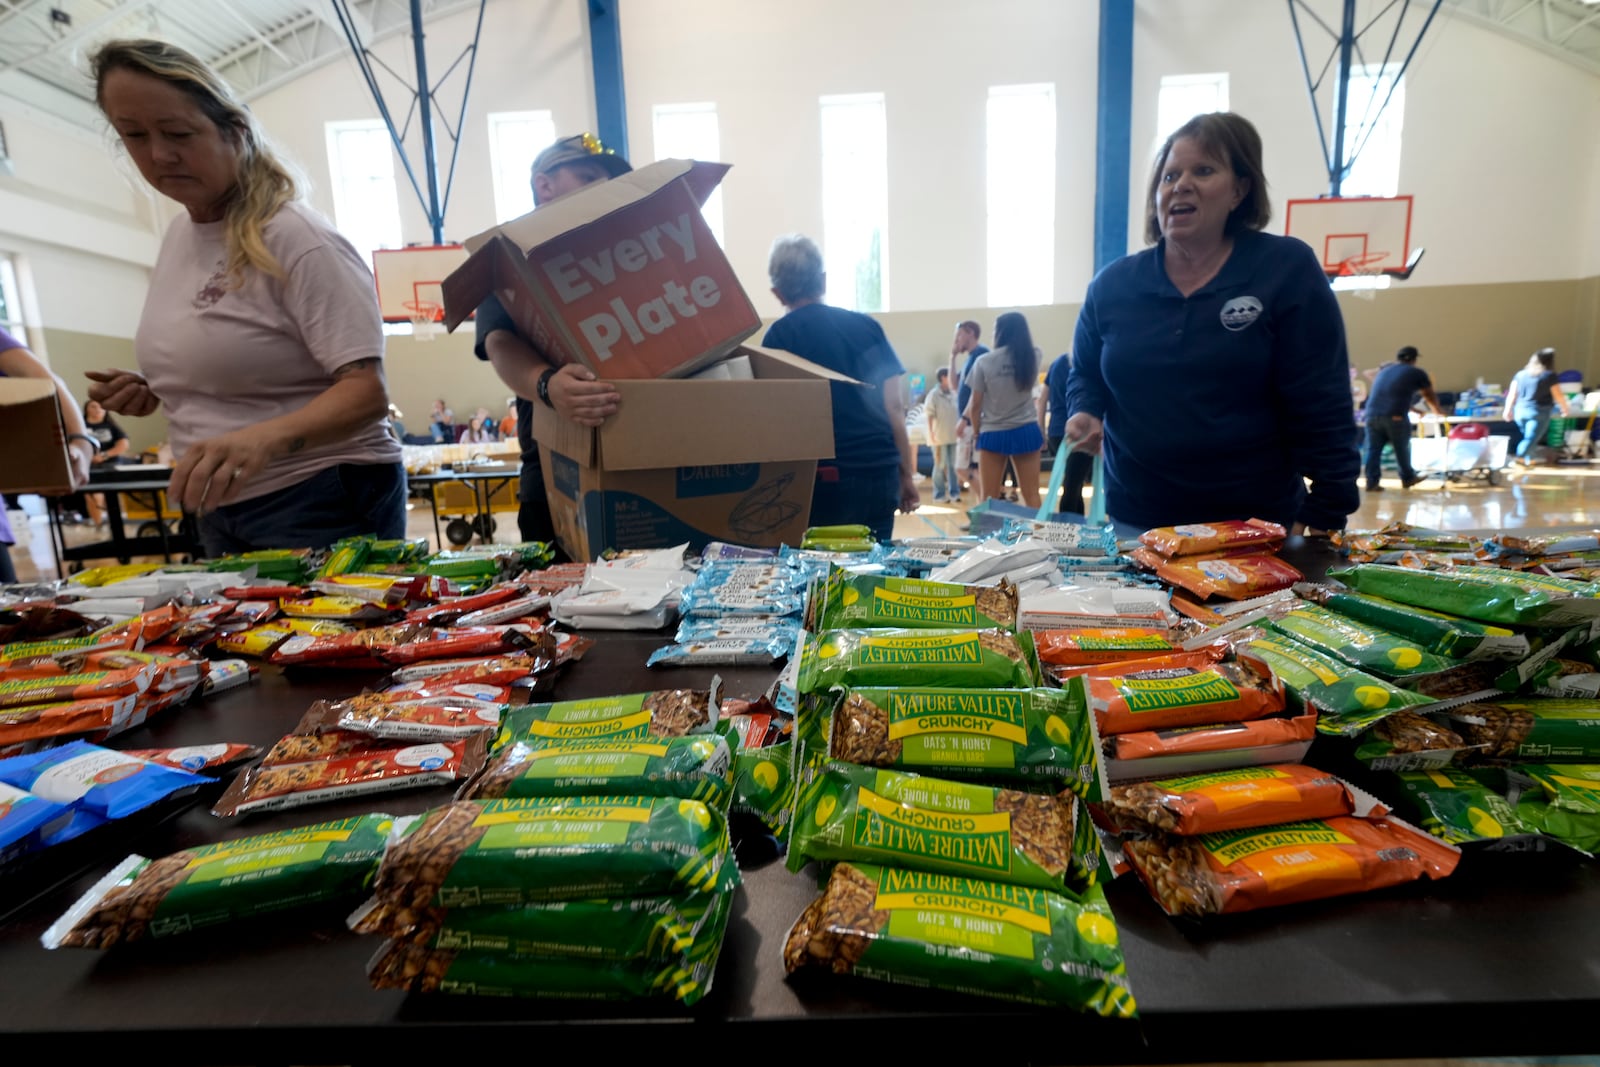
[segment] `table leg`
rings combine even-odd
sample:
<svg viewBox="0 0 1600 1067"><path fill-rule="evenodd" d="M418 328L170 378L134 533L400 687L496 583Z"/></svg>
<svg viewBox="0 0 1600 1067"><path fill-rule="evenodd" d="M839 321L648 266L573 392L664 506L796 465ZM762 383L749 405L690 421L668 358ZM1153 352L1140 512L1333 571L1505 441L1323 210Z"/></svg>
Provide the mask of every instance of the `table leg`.
<svg viewBox="0 0 1600 1067"><path fill-rule="evenodd" d="M125 565L130 562L131 557L126 548L126 535L122 510L120 505L121 493L109 486L105 490L106 504L106 515L113 548L112 556Z"/></svg>
<svg viewBox="0 0 1600 1067"><path fill-rule="evenodd" d="M60 523L58 499L53 497L44 497L47 507L47 525L49 530L53 557L58 578L63 580L67 577L64 567L65 539L63 530Z"/></svg>
<svg viewBox="0 0 1600 1067"><path fill-rule="evenodd" d="M429 483L427 487L429 504L435 530L435 541L436 551L444 552L444 541L439 524L439 518L436 503L436 483Z"/></svg>

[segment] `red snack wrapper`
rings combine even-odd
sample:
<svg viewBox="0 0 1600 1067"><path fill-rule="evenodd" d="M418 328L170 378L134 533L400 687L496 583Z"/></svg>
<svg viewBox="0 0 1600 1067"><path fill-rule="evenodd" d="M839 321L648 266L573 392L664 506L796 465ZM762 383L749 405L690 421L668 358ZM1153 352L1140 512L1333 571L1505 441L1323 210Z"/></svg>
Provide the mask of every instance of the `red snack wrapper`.
<svg viewBox="0 0 1600 1067"><path fill-rule="evenodd" d="M1091 674L1099 676L1112 676L1135 671L1158 670L1185 667L1204 667L1222 660L1226 654L1226 649L1219 645L1211 645L1196 650L1175 652L1171 654L1104 664L1047 665L1047 669L1059 682L1078 675Z"/></svg>
<svg viewBox="0 0 1600 1067"><path fill-rule="evenodd" d="M550 595L541 593L525 596L463 615L456 620L455 625L461 627L489 626L521 619L528 619L548 609L551 599Z"/></svg>
<svg viewBox="0 0 1600 1067"><path fill-rule="evenodd" d="M492 656L549 645L554 642L537 628L515 625L475 628L443 629L424 629L425 633L414 640L385 645L379 652L385 662L400 665L413 663L423 660L444 659L468 656Z"/></svg>
<svg viewBox="0 0 1600 1067"><path fill-rule="evenodd" d="M1159 731L1144 731L1114 735L1104 739L1103 749L1108 758L1126 760L1170 755L1257 748L1311 741L1314 737L1317 716L1313 713L1290 718L1278 717L1245 722L1182 727Z"/></svg>
<svg viewBox="0 0 1600 1067"><path fill-rule="evenodd" d="M221 590L221 595L235 601L265 601L274 602L284 599L302 598L311 594L309 589L297 586L280 586L264 585L256 586L228 587Z"/></svg>
<svg viewBox="0 0 1600 1067"><path fill-rule="evenodd" d="M739 738L739 750L765 747L772 720L772 714L761 712L744 712L726 717L734 726Z"/></svg>
<svg viewBox="0 0 1600 1067"><path fill-rule="evenodd" d="M1203 599L1214 595L1233 600L1241 600L1290 587L1304 578L1303 573L1274 555L1251 555L1234 557L1203 557L1181 558L1166 562L1157 567L1156 574L1161 580L1182 588Z"/></svg>
<svg viewBox="0 0 1600 1067"><path fill-rule="evenodd" d="M1175 653L1181 651L1164 630L1141 628L1041 630L1032 634L1040 663L1058 665L1089 665L1143 659Z"/></svg>
<svg viewBox="0 0 1600 1067"><path fill-rule="evenodd" d="M442 685L478 682L488 685L508 686L534 672L539 666L537 659L526 653L514 653L508 655L483 659L470 659L427 661L395 670L388 678L387 690L427 689Z"/></svg>
<svg viewBox="0 0 1600 1067"><path fill-rule="evenodd" d="M395 743L377 739L370 735L334 729L318 734L293 734L282 737L270 747L260 761L262 766L290 763L298 763L347 755L384 751L399 747Z"/></svg>
<svg viewBox="0 0 1600 1067"><path fill-rule="evenodd" d="M1286 530L1281 525L1257 519L1187 524L1150 530L1140 536L1141 543L1168 557L1187 556L1215 552L1241 545L1260 547L1274 546L1286 539Z"/></svg>
<svg viewBox="0 0 1600 1067"><path fill-rule="evenodd" d="M510 601L527 594L526 587L514 584L494 586L485 592L470 596L454 598L413 610L405 616L405 621L440 626L449 625L463 615Z"/></svg>
<svg viewBox="0 0 1600 1067"><path fill-rule="evenodd" d="M510 692L494 687L476 687L478 695L468 696L445 692L423 694L369 693L339 701L317 701L305 714L296 728L296 734L312 734L331 729L393 740L451 740L479 731L499 729L503 711L509 700Z"/></svg>
<svg viewBox="0 0 1600 1067"><path fill-rule="evenodd" d="M380 649L388 649L414 642L429 640L427 635L437 632L428 627L416 624L400 624L335 635L296 634L283 641L271 652L270 661L280 665L316 664L325 666L370 667L381 666Z"/></svg>
<svg viewBox="0 0 1600 1067"><path fill-rule="evenodd" d="M452 783L469 779L485 766L488 736L481 732L456 741L408 745L297 763L281 763L248 768L236 777L211 813L221 818L256 811L272 811L341 799Z"/></svg>
<svg viewBox="0 0 1600 1067"><path fill-rule="evenodd" d="M37 658L9 663L0 674L0 707L9 707L131 695L144 692L154 686L159 674L160 659L142 653L117 651L98 651L89 653Z"/></svg>
<svg viewBox="0 0 1600 1067"><path fill-rule="evenodd" d="M1198 917L1244 911L1374 890L1423 878L1446 878L1460 861L1460 851L1396 819L1347 816L1190 837L1167 835L1123 841L1124 856L1168 915Z"/></svg>
<svg viewBox="0 0 1600 1067"><path fill-rule="evenodd" d="M1091 673L1084 678L1088 702L1102 736L1192 725L1254 720L1283 711L1285 704L1284 686L1261 663L1242 661L1233 663L1216 663L1201 667L1176 667L1152 670L1127 671L1119 675Z"/></svg>
<svg viewBox="0 0 1600 1067"><path fill-rule="evenodd" d="M1354 800L1343 782L1332 775L1301 764L1280 764L1227 770L1112 786L1108 798L1094 805L1097 821L1118 832L1163 832L1189 836L1349 815L1355 810Z"/></svg>
<svg viewBox="0 0 1600 1067"><path fill-rule="evenodd" d="M261 756L261 747L235 743L217 743L210 745L161 749L125 750L125 754L166 766L196 773L219 770Z"/></svg>

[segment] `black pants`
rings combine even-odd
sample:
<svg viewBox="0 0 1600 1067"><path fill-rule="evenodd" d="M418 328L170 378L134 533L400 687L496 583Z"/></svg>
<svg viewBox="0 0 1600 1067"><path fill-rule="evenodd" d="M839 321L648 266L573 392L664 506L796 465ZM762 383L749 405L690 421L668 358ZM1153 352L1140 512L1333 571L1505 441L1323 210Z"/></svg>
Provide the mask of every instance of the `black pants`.
<svg viewBox="0 0 1600 1067"><path fill-rule="evenodd" d="M540 462L536 452L531 460L524 458L520 471L518 524L520 539L525 542L543 542L552 545L554 552L552 562L559 563L572 561L557 541Z"/></svg>
<svg viewBox="0 0 1600 1067"><path fill-rule="evenodd" d="M1088 452L1073 451L1068 454L1061 498L1056 510L1061 513L1085 514L1082 490L1092 473L1093 457ZM1058 453L1063 438L1056 436L1048 438L1047 453L1052 458Z"/></svg>
<svg viewBox="0 0 1600 1067"><path fill-rule="evenodd" d="M1365 473L1366 487L1370 490L1378 487L1381 476L1381 459L1385 443L1392 445L1403 484L1415 481L1416 476L1410 460L1411 425L1408 416L1369 416L1366 426L1367 436L1367 452Z"/></svg>

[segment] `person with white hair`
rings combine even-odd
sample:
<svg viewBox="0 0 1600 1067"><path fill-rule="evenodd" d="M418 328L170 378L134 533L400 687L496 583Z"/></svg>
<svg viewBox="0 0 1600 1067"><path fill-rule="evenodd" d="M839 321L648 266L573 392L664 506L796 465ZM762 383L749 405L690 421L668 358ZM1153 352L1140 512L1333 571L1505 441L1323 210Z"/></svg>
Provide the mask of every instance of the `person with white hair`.
<svg viewBox="0 0 1600 1067"><path fill-rule="evenodd" d="M768 262L772 291L787 313L770 327L762 344L791 352L865 384L831 383L835 447L833 459L819 462L810 515L810 526L860 524L868 526L879 542L892 539L896 507L909 514L920 505L915 478L915 457L907 432L904 369L880 325L869 316L823 303L826 281L821 250L809 237L793 233L775 239Z"/></svg>

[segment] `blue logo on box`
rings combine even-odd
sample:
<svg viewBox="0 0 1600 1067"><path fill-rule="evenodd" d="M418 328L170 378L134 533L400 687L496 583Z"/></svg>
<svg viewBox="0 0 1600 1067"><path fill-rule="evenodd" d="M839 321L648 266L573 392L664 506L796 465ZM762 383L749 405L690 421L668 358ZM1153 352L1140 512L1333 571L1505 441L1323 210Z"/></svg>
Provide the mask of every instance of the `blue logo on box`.
<svg viewBox="0 0 1600 1067"><path fill-rule="evenodd" d="M577 501L580 489L580 469L577 461L553 451L549 454L552 465L552 481L557 492L569 499Z"/></svg>
<svg viewBox="0 0 1600 1067"><path fill-rule="evenodd" d="M676 496L680 499L698 498L745 492L755 485L760 473L760 464L733 464L727 465L688 466L676 468Z"/></svg>

